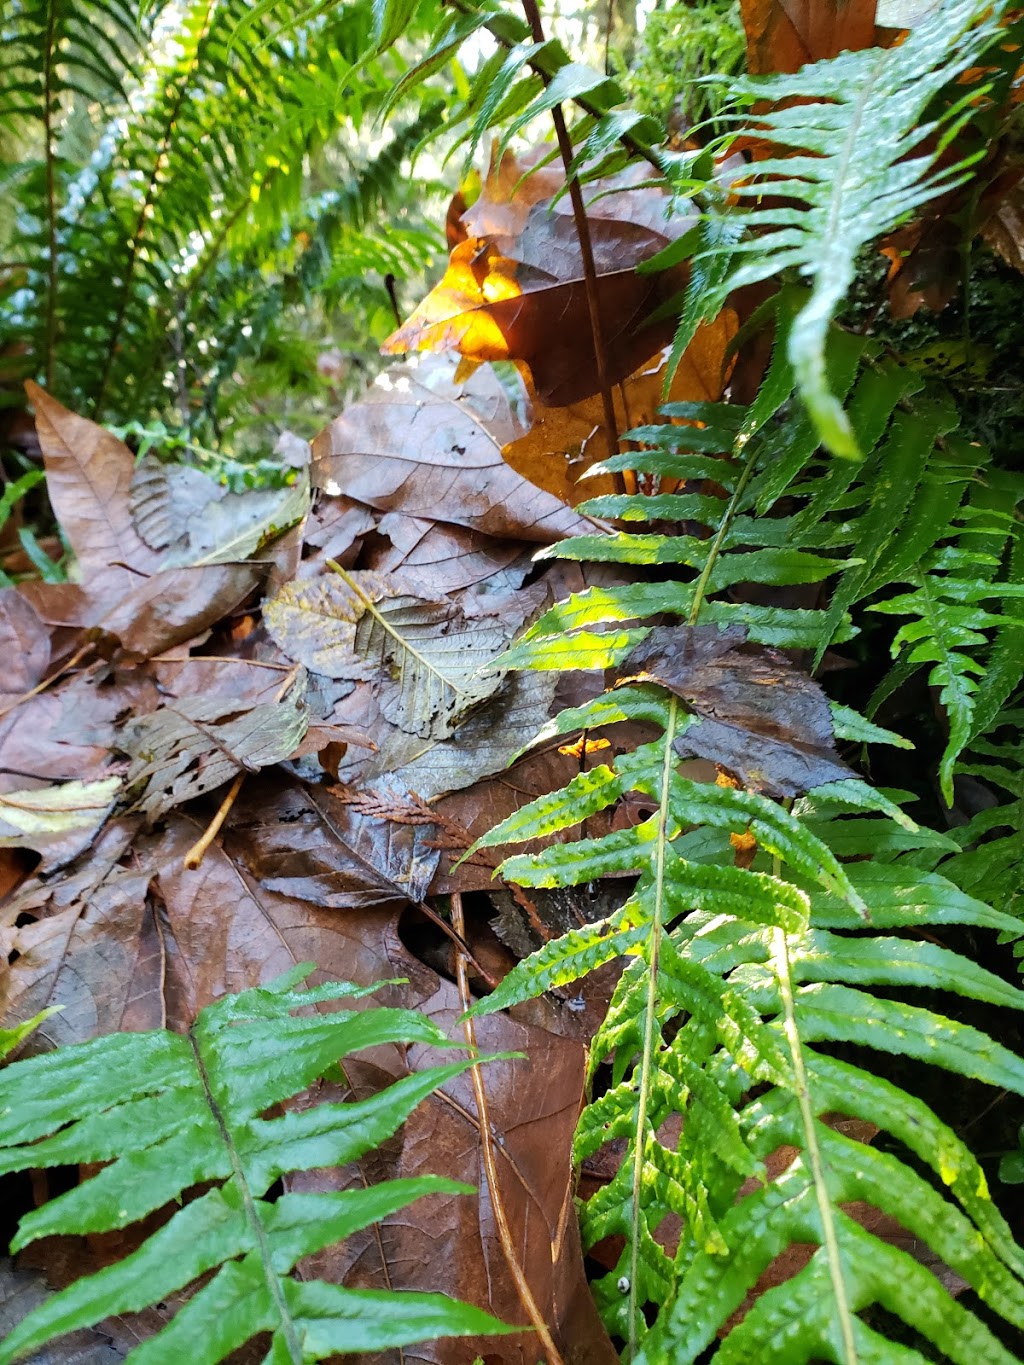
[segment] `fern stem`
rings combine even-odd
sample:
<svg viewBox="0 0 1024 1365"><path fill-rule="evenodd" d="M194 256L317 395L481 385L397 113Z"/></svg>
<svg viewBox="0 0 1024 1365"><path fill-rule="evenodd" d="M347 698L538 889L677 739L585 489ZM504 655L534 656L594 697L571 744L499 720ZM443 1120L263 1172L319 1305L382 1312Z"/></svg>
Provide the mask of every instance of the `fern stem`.
<svg viewBox="0 0 1024 1365"><path fill-rule="evenodd" d="M183 71L164 125L160 146L153 161L149 179L131 239L121 292L114 321L108 339L101 375L92 410L93 419L99 421L113 365L130 303L132 282L141 252L147 224L159 190L160 178L175 138L178 122L192 76L198 67L203 46L211 25L217 0L208 0L202 25L198 32L189 63Z"/></svg>
<svg viewBox="0 0 1024 1365"><path fill-rule="evenodd" d="M205 1100L216 1123L229 1158L245 1214L258 1247L266 1283L278 1313L286 1350L293 1365L303 1365L305 1355L277 1275L273 1269L271 1250L263 1222L260 1217L243 1167L230 1136L226 1123L212 1091L202 1052L190 1030L186 1036L194 1056L195 1065L203 1087Z"/></svg>
<svg viewBox="0 0 1024 1365"><path fill-rule="evenodd" d="M703 567L695 585L694 594L687 620L689 626L696 623L706 592L707 584L739 506L743 494L754 472L757 456L756 445L750 453L712 541ZM753 433L748 431L740 434L736 445L749 441Z"/></svg>
<svg viewBox="0 0 1024 1365"><path fill-rule="evenodd" d="M561 105L556 103L551 110L559 150L565 170L583 267L584 285L595 355L596 375L601 396L608 453L611 458L618 452L618 429L608 371L597 285L597 276L588 219L578 176L572 172L573 150ZM544 44L545 38L537 0L521 0L536 44ZM541 78L546 88L550 78L542 71Z"/></svg>
<svg viewBox="0 0 1024 1365"><path fill-rule="evenodd" d="M629 1283L629 1334L627 1359L632 1360L638 1351L637 1326L641 1311L638 1287L640 1264L639 1230L641 1189L647 1136L646 1132L653 1070L653 1057L657 1020L659 963L665 900L664 890L665 874L666 833L670 810L670 780L675 758L673 744L679 709L679 700L671 694L665 728L658 838L655 865L654 905L651 929L647 986L638 1090L636 1131L633 1158L630 1262Z"/></svg>
<svg viewBox="0 0 1024 1365"><path fill-rule="evenodd" d="M779 985L784 1014L784 1031L792 1060L796 1092L805 1140L806 1153L819 1211L823 1245L827 1260L841 1338L843 1365L857 1365L858 1358L853 1331L852 1316L846 1293L841 1255L816 1128L816 1120L811 1100L810 1089L795 1012L795 1004L786 930L775 928L772 932L773 965ZM780 860L776 857L773 871L777 878L780 873Z"/></svg>
<svg viewBox="0 0 1024 1365"><path fill-rule="evenodd" d="M45 383L48 390L52 390L55 366L56 310L58 279L58 250L56 217L55 158L52 120L53 78L57 16L57 0L49 0L43 74L43 107L45 179L47 218L47 293L45 316Z"/></svg>
<svg viewBox="0 0 1024 1365"><path fill-rule="evenodd" d="M530 1320L547 1355L548 1365L564 1365L564 1361L555 1344L520 1264L500 1191L487 1098L480 1065L475 1063L470 1072L476 1105L481 1151L491 1203L502 1249L522 1305ZM460 950L456 955L457 983L463 1012L469 1011L473 1004L467 968L469 958ZM451 903L453 928L461 940L465 941L465 923L460 892L452 892ZM463 1029L467 1044L474 1053L478 1052L474 1022L469 1018L463 1018Z"/></svg>

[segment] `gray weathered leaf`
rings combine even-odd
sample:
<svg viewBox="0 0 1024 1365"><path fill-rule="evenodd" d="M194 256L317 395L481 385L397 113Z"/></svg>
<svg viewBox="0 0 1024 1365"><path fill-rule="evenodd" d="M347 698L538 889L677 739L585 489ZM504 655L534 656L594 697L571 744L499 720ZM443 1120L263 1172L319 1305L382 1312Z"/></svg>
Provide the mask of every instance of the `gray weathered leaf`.
<svg viewBox="0 0 1024 1365"><path fill-rule="evenodd" d="M507 643L508 629L494 616L469 621L454 602L425 600L415 595L403 579L362 571L342 571L312 581L286 583L276 597L264 605L264 620L272 637L287 654L313 670L332 677L372 682L383 715L403 732L424 738L440 739L451 735L466 715L495 692L501 683L500 675L477 676L478 670L498 655Z"/></svg>
<svg viewBox="0 0 1024 1365"><path fill-rule="evenodd" d="M124 726L116 743L133 759L125 782L129 789L140 788L135 805L152 821L172 808L212 790L233 779L240 771L253 771L284 760L295 751L309 724L305 700L305 676L302 672L284 700L247 706L229 698L200 696L179 700L147 716L136 718Z"/></svg>
<svg viewBox="0 0 1024 1365"><path fill-rule="evenodd" d="M304 517L309 501L308 468L299 469L291 486L233 493L202 470L163 462L149 454L139 464L131 482L131 507L137 530L147 544L167 552L162 567L169 568L233 562L251 557L267 542Z"/></svg>
<svg viewBox="0 0 1024 1365"><path fill-rule="evenodd" d="M469 787L483 777L503 770L513 756L531 742L549 717L559 675L545 672L519 672L509 675L499 693L466 719L452 738L400 745L385 740L360 778L371 785L382 773L391 772L411 791L426 800ZM398 741L411 739L407 736L397 736Z"/></svg>

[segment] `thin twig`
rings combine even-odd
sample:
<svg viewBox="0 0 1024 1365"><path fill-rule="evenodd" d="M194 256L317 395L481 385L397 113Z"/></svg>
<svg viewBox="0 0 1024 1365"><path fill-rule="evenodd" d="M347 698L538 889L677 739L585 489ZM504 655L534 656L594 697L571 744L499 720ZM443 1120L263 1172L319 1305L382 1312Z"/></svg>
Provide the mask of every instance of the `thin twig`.
<svg viewBox="0 0 1024 1365"><path fill-rule="evenodd" d="M245 772L241 771L236 776L213 818L200 838L188 851L182 861L186 870L196 870L200 865L207 851L219 832L237 797L245 778Z"/></svg>
<svg viewBox="0 0 1024 1365"><path fill-rule="evenodd" d="M93 650L94 646L93 640L89 640L79 648L63 666L58 669L55 673L44 679L28 691L16 697L0 709L0 719L26 701L40 694L64 677Z"/></svg>
<svg viewBox="0 0 1024 1365"><path fill-rule="evenodd" d="M487 1098L480 1066L475 1064L470 1072L476 1103L481 1149L491 1204L503 1252L523 1307L536 1331L547 1357L548 1365L564 1365L563 1359L555 1345L518 1260L500 1191ZM461 1005L467 1012L472 1004L465 956L460 952L457 957L457 980ZM452 921L456 932L464 939L465 925L460 892L453 892L451 898ZM473 1019L463 1019L463 1029L467 1044L475 1053L477 1044Z"/></svg>
<svg viewBox="0 0 1024 1365"><path fill-rule="evenodd" d="M246 770L242 769L236 776L213 818L202 835L187 852L183 860L183 865L186 870L195 870L200 866L205 854L221 829L237 798L246 775ZM274 703L280 702L291 688L297 675L298 666L294 666L274 697Z"/></svg>
<svg viewBox="0 0 1024 1365"><path fill-rule="evenodd" d="M612 393L608 376L607 363L597 284L597 276L588 219L578 176L572 172L573 151L561 105L556 103L551 111L556 136L568 183L568 188L581 254L585 290L595 356L597 378L601 395L609 458L618 453L618 433ZM545 38L537 0L523 0L523 7L536 44L544 44ZM541 78L546 87L551 79L542 72Z"/></svg>

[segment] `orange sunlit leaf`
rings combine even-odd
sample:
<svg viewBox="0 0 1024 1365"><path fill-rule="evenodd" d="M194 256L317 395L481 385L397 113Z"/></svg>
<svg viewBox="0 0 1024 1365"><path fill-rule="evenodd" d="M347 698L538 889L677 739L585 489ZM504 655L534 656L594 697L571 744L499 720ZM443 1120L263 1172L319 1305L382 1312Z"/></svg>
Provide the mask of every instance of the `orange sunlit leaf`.
<svg viewBox="0 0 1024 1365"><path fill-rule="evenodd" d="M547 164L523 179L528 164L507 153L490 172L481 195L460 220L466 236L454 246L444 278L381 349L392 354L416 350L456 350L475 361L509 359L528 364L541 403L562 407L597 393L598 383L579 240L569 197L554 198L565 183L561 170ZM587 209L601 312L605 322L606 367L612 384L625 379L671 338L672 322L646 326L650 314L679 289L685 277L680 269L642 276L634 268L690 229L694 216L677 212L668 191L649 183L649 168L635 167L587 186Z"/></svg>

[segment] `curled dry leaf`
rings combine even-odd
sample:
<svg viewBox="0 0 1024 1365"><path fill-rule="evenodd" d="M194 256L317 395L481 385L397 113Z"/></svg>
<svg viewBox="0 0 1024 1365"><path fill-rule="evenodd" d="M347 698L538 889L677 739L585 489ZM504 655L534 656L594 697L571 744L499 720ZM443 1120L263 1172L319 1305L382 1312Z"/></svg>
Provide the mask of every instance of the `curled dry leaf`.
<svg viewBox="0 0 1024 1365"><path fill-rule="evenodd" d="M622 662L620 683L652 681L678 695L696 717L676 742L677 751L712 761L736 775L743 784L774 797L793 797L819 785L852 777L853 773L834 754L831 712L823 690L781 655L770 650L745 646L746 627L680 626L655 628Z"/></svg>
<svg viewBox="0 0 1024 1365"><path fill-rule="evenodd" d="M363 399L349 406L313 443L313 483L330 494L340 494L375 509L465 527L493 538L544 544L596 529L594 522L576 514L556 497L537 488L503 462L502 449L526 430L525 392L517 379L509 391L491 367L480 367L466 381L457 381L455 363L435 358L416 367L395 367L380 375Z"/></svg>
<svg viewBox="0 0 1024 1365"><path fill-rule="evenodd" d="M528 364L540 399L555 406L575 402L598 390L581 251L569 196L554 197L565 182L550 169L520 179L528 164L507 153L490 172L480 196L462 220L468 236L453 248L445 277L381 349L394 354L416 349L455 350L475 361L517 360ZM684 234L695 222L695 214L675 212L669 192L649 183L649 168L635 167L587 185L587 212L605 335L606 365L610 383L619 382L672 337L672 320L645 327L650 314L680 288L682 277L675 271L641 275L635 268Z"/></svg>
<svg viewBox="0 0 1024 1365"><path fill-rule="evenodd" d="M451 735L468 713L494 693L500 684L500 675L478 676L478 671L498 654L507 641L507 633L496 619L468 621L453 602L426 601L414 594L403 580L370 572L348 571L340 570L318 579L284 585L276 597L264 605L264 619L273 638L289 656L330 677L372 681L384 717L407 734L436 739Z"/></svg>

